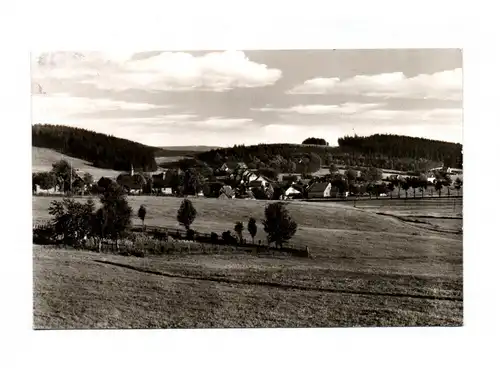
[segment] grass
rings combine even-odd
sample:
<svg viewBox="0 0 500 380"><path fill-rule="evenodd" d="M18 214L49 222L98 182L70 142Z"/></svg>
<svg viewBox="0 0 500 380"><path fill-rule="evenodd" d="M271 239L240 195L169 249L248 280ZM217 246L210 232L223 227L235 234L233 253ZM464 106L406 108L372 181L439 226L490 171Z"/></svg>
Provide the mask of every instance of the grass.
<svg viewBox="0 0 500 380"><path fill-rule="evenodd" d="M176 258L171 262L166 258L146 258L142 259L111 256L104 258L109 261L130 264L140 269L151 267L170 271L180 275L170 277L151 274L97 261L104 256L91 253L34 247L34 327L41 329L78 328L177 328L240 327L322 327L345 326L397 326L462 325L462 301L393 296L376 292L393 292L411 287L431 294L459 294L461 284L451 278L382 277L380 282L378 277L332 270L331 274L303 263L294 266L289 261L282 272L278 261L273 260L269 262L241 256L237 259L228 257L204 258L209 261L193 262L194 258ZM322 284L335 290L352 289L351 293L311 290L299 290L244 284L250 279L258 281L271 277L276 281L296 281L312 286L318 275L330 276L332 282ZM208 278L218 276L242 281L242 283L223 282L211 280L182 278L186 273ZM375 293L369 295L355 292L368 287Z"/></svg>
<svg viewBox="0 0 500 380"><path fill-rule="evenodd" d="M462 237L429 230L393 217L376 213L385 207L356 209L348 204L292 202L287 207L300 226L291 243L310 246L313 259L282 257L262 257L238 254L208 255L176 255L139 258L41 247L34 247L34 324L36 328L261 327L298 327L462 325ZM192 227L202 232L232 230L236 221L246 222L251 215L257 219L259 230L257 239L264 239L260 222L266 201L192 199L199 215ZM175 215L182 199L162 197L128 197L135 214L141 203L147 207L146 224L178 228ZM446 211L446 203L433 208L396 202L388 205L393 213L438 213L441 208ZM51 197L33 197L34 220L48 220L47 208ZM141 224L135 217L134 224Z"/></svg>
<svg viewBox="0 0 500 380"><path fill-rule="evenodd" d="M68 156L51 149L36 147L32 147L32 172L49 171L52 169L52 164L62 159L66 160L72 164L73 168L82 170L91 174L96 180L103 176L110 177L114 177L119 176L120 172L109 169L98 168L93 166L91 163L80 159Z"/></svg>

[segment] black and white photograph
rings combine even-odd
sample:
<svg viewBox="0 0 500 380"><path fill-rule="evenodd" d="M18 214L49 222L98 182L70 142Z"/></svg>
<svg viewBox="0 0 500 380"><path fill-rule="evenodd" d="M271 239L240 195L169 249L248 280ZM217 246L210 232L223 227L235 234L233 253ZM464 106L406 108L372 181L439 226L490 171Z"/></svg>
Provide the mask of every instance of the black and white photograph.
<svg viewBox="0 0 500 380"><path fill-rule="evenodd" d="M65 51L31 51L31 106L33 270L33 330L106 329L317 328L463 326L463 50L455 48L337 49L279 50Z"/></svg>

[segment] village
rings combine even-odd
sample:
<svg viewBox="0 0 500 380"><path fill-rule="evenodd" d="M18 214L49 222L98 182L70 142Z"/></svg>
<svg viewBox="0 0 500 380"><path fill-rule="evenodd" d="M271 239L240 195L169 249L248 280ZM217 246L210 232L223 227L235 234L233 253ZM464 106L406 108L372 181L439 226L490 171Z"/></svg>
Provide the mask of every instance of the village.
<svg viewBox="0 0 500 380"><path fill-rule="evenodd" d="M51 172L33 173L33 195L62 195L66 194L85 195L97 194L111 182L117 182L128 195L187 196L205 197L225 199L298 200L317 199L321 198L346 199L350 197L367 197L372 198L401 197L402 190L408 198L408 190L413 188L413 196L418 189L420 197L441 196L441 190L447 186L448 197L453 190L456 196L463 183L463 169L440 167L433 168L424 173L407 173L373 168L350 168L331 166L322 168L314 173L278 173L272 178L262 174L258 169L251 169L243 162L229 162L209 171L210 175L202 175L202 171L192 167L159 170L153 173L136 172L132 164L129 172L120 174L116 177L106 176L96 179L81 169L73 168L66 161L62 160L52 166L67 167L57 174L57 170ZM52 175L53 179L49 181L39 179Z"/></svg>

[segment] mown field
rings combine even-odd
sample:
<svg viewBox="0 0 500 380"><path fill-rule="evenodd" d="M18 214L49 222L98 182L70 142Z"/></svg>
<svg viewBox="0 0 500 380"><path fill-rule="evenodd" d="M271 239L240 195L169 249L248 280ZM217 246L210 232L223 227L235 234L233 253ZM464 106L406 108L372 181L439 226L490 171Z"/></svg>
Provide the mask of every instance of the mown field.
<svg viewBox="0 0 500 380"><path fill-rule="evenodd" d="M51 149L36 147L32 147L32 172L50 171L52 168L52 164L63 159L67 161L73 165L73 167L89 173L95 178L98 179L103 176L116 177L121 173L110 169L96 168L89 162L62 154Z"/></svg>
<svg viewBox="0 0 500 380"><path fill-rule="evenodd" d="M151 327L291 327L462 325L462 235L432 230L416 223L410 223L391 215L379 215L376 208L355 208L347 204L293 202L287 206L300 228L290 243L309 246L313 255L310 259L266 257L238 254L214 255L177 255L140 258L38 247L34 248L34 328ZM233 228L235 222L256 217L259 229L257 239L264 239L261 223L266 201L224 200L200 198L192 200L199 214L192 228L201 232L221 232ZM176 215L181 199L160 197L128 197L135 212L142 203L147 206L146 224L177 228ZM33 217L35 222L49 219L47 208L52 199L47 197L33 197ZM414 205L412 212L431 212ZM392 212L398 213L397 205L392 205ZM406 212L400 204L399 211ZM143 271L152 270L155 274Z"/></svg>

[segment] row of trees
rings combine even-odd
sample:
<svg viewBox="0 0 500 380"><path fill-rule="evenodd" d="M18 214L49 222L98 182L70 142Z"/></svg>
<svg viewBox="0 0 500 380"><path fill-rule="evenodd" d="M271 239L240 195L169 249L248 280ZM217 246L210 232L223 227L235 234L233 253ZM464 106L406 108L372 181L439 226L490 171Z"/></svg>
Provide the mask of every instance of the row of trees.
<svg viewBox="0 0 500 380"><path fill-rule="evenodd" d="M291 217L283 202L277 202L266 205L265 212L265 218L262 222L269 243L275 243L277 247L282 247L284 243L291 239L297 231L297 223ZM180 225L184 226L189 233L191 226L196 218L197 212L192 202L188 199L184 199L180 206L177 215L177 219ZM247 225L247 229L251 237L253 243L257 232L257 226L255 218L249 218ZM241 243L243 240L243 233L244 227L241 221L235 224L234 229ZM140 207L138 216L143 220L143 225L146 212L144 206Z"/></svg>
<svg viewBox="0 0 500 380"><path fill-rule="evenodd" d="M402 179L395 176L382 182L382 170L375 168L368 168L360 171L359 176L357 171L352 169L347 169L343 174L339 173L338 169L334 164L330 168L330 174L320 178L313 178L312 182L331 182L333 194L349 192L353 195L366 194L377 197L381 194L390 193L391 197L394 190L398 188L398 198L401 194L401 190L405 191L406 197L408 197L408 190L413 189L413 196L416 197L416 190L419 189L423 197L424 191L430 185L427 177L423 174ZM448 174L442 172L437 174L437 181L432 185L441 197L442 188L447 187L449 197L451 186L460 191L463 185L463 180L459 177L453 182Z"/></svg>

